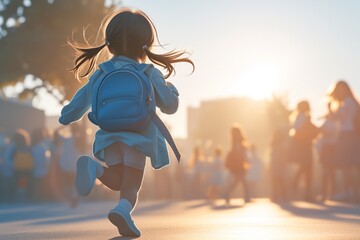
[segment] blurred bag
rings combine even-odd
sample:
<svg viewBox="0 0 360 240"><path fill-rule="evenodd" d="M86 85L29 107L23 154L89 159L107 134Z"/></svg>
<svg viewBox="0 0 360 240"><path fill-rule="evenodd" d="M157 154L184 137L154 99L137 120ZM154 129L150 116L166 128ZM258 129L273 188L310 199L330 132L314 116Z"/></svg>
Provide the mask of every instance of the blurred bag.
<svg viewBox="0 0 360 240"><path fill-rule="evenodd" d="M31 151L25 150L21 151L19 150L15 150L14 157L14 168L17 170L25 171L28 170L32 170L34 166L34 163L33 158L30 152Z"/></svg>
<svg viewBox="0 0 360 240"><path fill-rule="evenodd" d="M290 130L294 132L293 133L289 135L291 135L295 141L304 142L310 142L317 136L319 131L317 127L310 121L306 121L299 129L295 130L296 129L292 129Z"/></svg>
<svg viewBox="0 0 360 240"><path fill-rule="evenodd" d="M226 157L225 166L230 172L238 174L240 173L244 173L247 168L249 168L249 164L246 158L245 153L244 147L242 147L238 149L231 149Z"/></svg>

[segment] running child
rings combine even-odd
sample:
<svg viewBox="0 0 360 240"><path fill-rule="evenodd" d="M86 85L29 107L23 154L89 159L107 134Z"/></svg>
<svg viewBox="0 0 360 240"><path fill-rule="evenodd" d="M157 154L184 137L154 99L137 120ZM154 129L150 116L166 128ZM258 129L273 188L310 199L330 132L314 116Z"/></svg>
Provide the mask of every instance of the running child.
<svg viewBox="0 0 360 240"><path fill-rule="evenodd" d="M178 97L179 93L173 84L165 80L174 73L174 63L181 62L186 62L195 67L191 60L183 56L184 52L173 51L162 54L154 53L152 48L157 37L157 32L155 26L146 14L139 10L125 9L118 10L103 20L104 31L103 42L100 46L84 46L73 42L69 44L80 54L75 60L73 71L77 78L89 78L88 82L81 88L77 92L69 103L61 111L60 123L66 125L78 120L92 107L92 96L99 90L99 83L105 74L101 66L96 70L99 56L106 52L113 56L107 61L117 68L135 68L148 59L154 64L164 68L167 72L165 76L151 64L147 64L144 71L151 83L153 90L153 97L148 99L156 101L156 105L163 113L172 114L177 111L179 102ZM154 123L150 122L142 132L120 131L111 132L101 129L97 131L93 147L94 156L105 163L106 168L87 155L80 158L77 163L77 171L76 186L79 193L84 196L92 190L95 180L99 179L105 186L115 191L120 191L120 201L108 214L109 220L115 225L122 236L133 237L139 237L141 234L132 219L131 213L136 204L143 177L146 157L150 157L153 168L158 169L170 163L164 137Z"/></svg>

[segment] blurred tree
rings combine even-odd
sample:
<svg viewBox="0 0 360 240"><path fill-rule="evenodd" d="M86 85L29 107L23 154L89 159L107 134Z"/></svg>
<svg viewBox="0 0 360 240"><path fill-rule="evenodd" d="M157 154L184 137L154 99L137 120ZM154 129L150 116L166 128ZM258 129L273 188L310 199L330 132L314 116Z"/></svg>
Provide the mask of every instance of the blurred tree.
<svg viewBox="0 0 360 240"><path fill-rule="evenodd" d="M75 38L80 40L84 27L89 27L89 33L95 35L102 19L106 13L109 7L121 5L121 1L113 0L11 0L0 0L0 88L23 80L26 75L30 74L37 78L41 79L41 84L31 88L24 88L22 95L29 93L35 93L40 88L45 88L52 94L56 93L56 97L61 103L64 99L69 99L74 93L83 83L76 81L72 73L67 70L72 67L72 63L74 55L71 48L67 46L66 42L75 34ZM90 39L95 42L95 37Z"/></svg>

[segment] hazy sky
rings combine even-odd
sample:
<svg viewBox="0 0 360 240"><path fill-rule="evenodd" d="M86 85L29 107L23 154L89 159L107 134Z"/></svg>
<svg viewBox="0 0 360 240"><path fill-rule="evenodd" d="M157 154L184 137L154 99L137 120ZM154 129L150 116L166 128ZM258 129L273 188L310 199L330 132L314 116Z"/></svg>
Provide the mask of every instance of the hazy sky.
<svg viewBox="0 0 360 240"><path fill-rule="evenodd" d="M360 74L358 65L360 61L360 0L300 0L281 0L277 1L265 0L224 0L220 1L190 0L175 1L163 0L123 0L124 5L139 8L146 12L156 25L161 43L167 44L166 49L187 49L196 65L196 72L188 77L191 68L185 64L177 64L177 75L170 79L178 88L180 92L181 105L177 114L164 118L172 127L175 136L182 137L186 135L186 107L197 106L203 100L233 96L248 96L258 99L270 97L273 91L287 94L291 108L299 100L308 99L312 105L314 117L320 116L325 110L323 99L330 84L341 78L347 80L356 92L360 92Z"/></svg>

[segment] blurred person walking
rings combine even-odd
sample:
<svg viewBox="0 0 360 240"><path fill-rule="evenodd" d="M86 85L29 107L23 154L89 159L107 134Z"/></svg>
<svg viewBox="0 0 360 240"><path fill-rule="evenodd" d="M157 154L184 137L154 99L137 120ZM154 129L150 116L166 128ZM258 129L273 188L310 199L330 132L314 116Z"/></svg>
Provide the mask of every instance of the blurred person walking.
<svg viewBox="0 0 360 240"><path fill-rule="evenodd" d="M18 129L13 136L13 144L9 149L9 155L10 159L8 161L12 161L14 168L14 173L16 188L16 201L20 202L24 202L29 201L33 199L33 188L32 190L33 182L33 176L32 174L34 165L34 161L30 150L31 142L30 136L27 131L22 129Z"/></svg>
<svg viewBox="0 0 360 240"><path fill-rule="evenodd" d="M193 199L205 199L206 197L206 184L208 175L206 158L200 145L198 145L194 147L193 152L189 161L190 172L190 198Z"/></svg>
<svg viewBox="0 0 360 240"><path fill-rule="evenodd" d="M248 187L250 198L256 197L257 193L257 189L263 173L263 162L261 158L259 156L255 145L251 145L248 152L249 152L248 155L249 169L247 170L246 179L248 183Z"/></svg>
<svg viewBox="0 0 360 240"><path fill-rule="evenodd" d="M152 51L152 47L157 37L156 29L147 15L139 10L120 9L105 18L102 25L104 31L103 42L100 46L82 46L75 43L70 44L81 54L75 61L74 71L76 76L87 77L91 76L88 82L77 92L68 105L63 108L61 112L60 123L66 125L78 120L92 107L93 112L97 105L92 105L92 98L103 97L115 89L108 89L108 92L101 92L100 96L96 94L102 89L99 84L112 69L125 69L132 72L141 69L141 75L145 74L148 79L138 79L142 85L147 85L149 79L151 85L149 88L150 94L144 101L154 107L155 112L155 104L163 113L170 114L176 113L178 106L178 92L174 85L165 81L174 71L173 64L177 62L187 62L194 66L191 60L181 57L185 52L174 51L163 54L157 54ZM108 218L117 228L121 235L131 237L137 237L141 235L132 218L131 213L135 206L138 198L138 193L141 188L146 160L146 156L150 157L152 165L156 170L170 163L164 137L159 131L154 122L150 121L142 131L121 130L117 131L106 131L102 129L97 131L93 148L94 155L108 166L104 167L88 156L81 157L77 163L77 173L76 186L79 193L85 196L91 191L97 178L106 186L115 191L120 191L120 202L108 213ZM114 55L109 61L101 63L95 72L98 56L105 51L101 50L106 50L109 56ZM139 64L145 62L147 58L153 63L165 68L168 72L165 78L160 71L150 64ZM109 112L107 116L112 120L117 119L114 112ZM123 114L129 109L125 108L116 113ZM135 90L129 89L126 94L134 94ZM89 115L92 122L96 122L93 115ZM123 89L117 89L119 93Z"/></svg>
<svg viewBox="0 0 360 240"><path fill-rule="evenodd" d="M209 168L210 172L209 181L208 193L208 197L212 202L219 198L221 193L222 187L224 184L224 166L223 151L223 147L219 145L215 147L213 156L209 164L210 164Z"/></svg>
<svg viewBox="0 0 360 240"><path fill-rule="evenodd" d="M288 155L289 137L288 133L289 131L288 127L282 126L284 127L278 127L275 131L272 137L270 144L270 165L272 188L272 194L271 199L275 202L282 202L287 200L287 180L288 176L286 175L288 172Z"/></svg>
<svg viewBox="0 0 360 240"><path fill-rule="evenodd" d="M31 135L32 142L31 151L32 156L34 161L32 189L33 189L33 197L32 195L34 201L43 201L49 199L50 188L48 182L48 169L50 161L50 152L49 147L46 141L46 135L45 133L46 129L40 128L34 130Z"/></svg>
<svg viewBox="0 0 360 240"><path fill-rule="evenodd" d="M310 111L310 105L307 100L298 102L296 110L292 113L291 119L292 125L289 133L291 138L289 144L289 159L291 162L296 164L297 168L292 184L293 190L298 191L301 178L304 178L305 184L304 200L309 201L313 201L312 189L313 185L313 141L318 133L318 128L312 123Z"/></svg>
<svg viewBox="0 0 360 240"><path fill-rule="evenodd" d="M3 150L3 154L2 175L1 184L2 186L3 202L7 203L14 202L15 200L15 194L17 190L17 186L15 178L15 174L13 154L15 146L14 142L8 138L7 138L4 143Z"/></svg>
<svg viewBox="0 0 360 240"><path fill-rule="evenodd" d="M229 184L225 188L224 199L225 197L226 204L230 204L230 196L233 191L240 182L243 188L244 196L244 202L246 203L250 202L250 196L249 192L248 185L246 178L247 171L249 167L248 156L249 144L245 136L244 132L241 128L239 124L234 124L231 129L231 148L227 154L225 162L225 166L230 173L229 180Z"/></svg>
<svg viewBox="0 0 360 240"><path fill-rule="evenodd" d="M75 187L76 171L76 162L82 155L86 154L86 139L85 130L81 122L77 122L70 125L70 135L62 134L62 142L60 146L62 146L60 153L55 153L60 155L59 164L61 171L61 183L65 197L70 203L71 207L76 207L78 203L78 195Z"/></svg>
<svg viewBox="0 0 360 240"><path fill-rule="evenodd" d="M65 200L66 198L64 195L64 188L62 185L62 177L61 175L62 171L60 165L60 160L62 155L63 149L63 138L61 134L60 134L62 127L60 127L54 131L50 145L50 154L51 158L49 166L49 185L51 190L52 196L55 200Z"/></svg>
<svg viewBox="0 0 360 240"><path fill-rule="evenodd" d="M321 164L322 170L321 200L324 201L328 199L332 199L335 195L336 191L336 183L334 162L335 160L337 139L338 133L338 125L331 116L331 102L326 106L328 106L328 113L325 117L324 121L319 128L319 138L316 144L319 155L319 160Z"/></svg>
<svg viewBox="0 0 360 240"><path fill-rule="evenodd" d="M328 94L330 98L330 117L334 119L339 125L339 132L336 144L334 164L341 169L343 178L343 192L335 198L348 201L353 201L357 198L360 199L359 188L359 184L360 154L360 135L358 131L359 122L356 122L359 112L359 104L354 95L350 87L346 81L340 80L335 83L331 88Z"/></svg>

